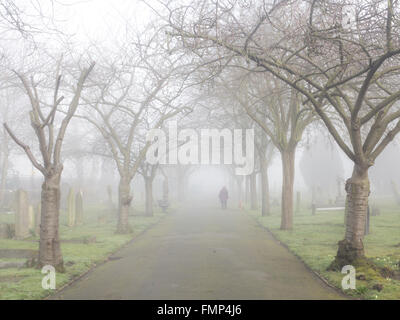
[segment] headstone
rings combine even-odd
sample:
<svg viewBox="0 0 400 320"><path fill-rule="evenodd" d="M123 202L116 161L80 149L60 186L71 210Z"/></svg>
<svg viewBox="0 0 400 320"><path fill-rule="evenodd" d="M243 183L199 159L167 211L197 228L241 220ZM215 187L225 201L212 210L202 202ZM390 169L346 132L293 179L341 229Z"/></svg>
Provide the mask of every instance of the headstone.
<svg viewBox="0 0 400 320"><path fill-rule="evenodd" d="M2 262L0 265L0 269L9 268L19 268L23 266L28 267L32 267L36 265L37 258L38 256L38 252L37 250L25 249L0 249L0 259L24 259L25 261L20 262L8 261Z"/></svg>
<svg viewBox="0 0 400 320"><path fill-rule="evenodd" d="M15 226L14 224L6 223L1 223L0 226L0 239L12 239L15 235Z"/></svg>
<svg viewBox="0 0 400 320"><path fill-rule="evenodd" d="M78 191L80 192L77 192L75 200L75 206L76 220L76 224L79 225L83 224L83 195L82 191Z"/></svg>
<svg viewBox="0 0 400 320"><path fill-rule="evenodd" d="M35 229L35 214L34 209L32 205L30 205L28 209L29 221L29 230L34 231Z"/></svg>
<svg viewBox="0 0 400 320"><path fill-rule="evenodd" d="M68 226L71 227L75 226L76 218L75 197L75 193L73 189L74 188L71 188L68 195L67 202L68 223Z"/></svg>
<svg viewBox="0 0 400 320"><path fill-rule="evenodd" d="M34 258L38 256L38 252L37 250L29 249L7 249L4 248L0 249L0 259L29 259Z"/></svg>
<svg viewBox="0 0 400 320"><path fill-rule="evenodd" d="M18 269L23 267L28 263L25 261L3 261L1 262L0 263L0 269L9 269L14 268L12 269L18 268Z"/></svg>
<svg viewBox="0 0 400 320"><path fill-rule="evenodd" d="M9 238L8 233L8 224L4 223L1 223L0 226L0 239L7 239Z"/></svg>
<svg viewBox="0 0 400 320"><path fill-rule="evenodd" d="M22 190L17 190L15 197L14 207L15 213L15 237L18 239L22 239L30 237L29 222L29 215L28 196L26 191Z"/></svg>

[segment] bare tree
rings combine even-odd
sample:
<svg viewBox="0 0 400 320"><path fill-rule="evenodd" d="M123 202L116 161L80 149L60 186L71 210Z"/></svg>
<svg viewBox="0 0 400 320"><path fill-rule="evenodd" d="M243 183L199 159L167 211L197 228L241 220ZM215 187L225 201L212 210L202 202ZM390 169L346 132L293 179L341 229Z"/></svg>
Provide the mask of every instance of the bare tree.
<svg viewBox="0 0 400 320"><path fill-rule="evenodd" d="M149 143L142 144L144 133L143 124L144 118L148 116L154 110L151 104L155 98L156 94L162 89L165 79L159 79L155 87L141 100L136 99L132 100L129 95L133 93L133 78L129 79L129 84L124 83L118 89L114 85L121 85L119 82L124 78L120 74L120 77L107 76L108 80L98 80L98 91L93 100L89 97L84 98L85 102L96 112L95 116L91 110L84 113L80 113L77 117L82 117L92 124L100 131L108 146L112 157L116 164L120 178L119 187L119 204L117 233L130 233L132 230L129 224L128 219L131 202L133 198L131 194L131 183L145 157L147 151L150 145ZM176 115L178 111L172 110L168 107L164 107L160 112L152 126L156 128L160 127L164 121ZM122 92L115 97L114 92ZM139 135L142 139L138 140ZM98 75L95 79L99 79Z"/></svg>
<svg viewBox="0 0 400 320"><path fill-rule="evenodd" d="M97 69L97 74L93 79L92 92L83 98L90 108L76 116L86 119L98 129L107 143L111 154L116 164L120 178L119 189L119 213L117 233L128 233L132 231L128 221L129 210L132 198L130 185L145 157L151 143L144 139L149 130L161 127L165 121L174 117L188 108L179 100L186 87L187 72L181 56L177 56L164 48L165 43L150 32L136 38L132 48L126 49L119 47L120 53L115 56L107 56L104 62ZM149 33L151 37L146 38Z"/></svg>
<svg viewBox="0 0 400 320"><path fill-rule="evenodd" d="M274 150L273 145L271 141L268 137L263 130L256 130L255 143L256 149L258 156L259 164L260 168L261 184L261 212L262 216L268 216L271 214L270 201L269 176L268 173L268 169L271 164L274 154Z"/></svg>
<svg viewBox="0 0 400 320"><path fill-rule="evenodd" d="M32 1L24 1L24 2L12 0L0 0L0 30L2 33L4 40L4 35L8 33L17 33L26 39L27 38L32 38L33 34L51 30L45 30L43 23L37 24L38 20L51 20L51 17L46 16L42 10L42 6L38 6Z"/></svg>
<svg viewBox="0 0 400 320"><path fill-rule="evenodd" d="M158 166L158 164L153 165L148 163L144 161L140 165L138 171L142 176L144 180L145 186L145 215L148 216L153 216L153 204L154 200L153 195L153 182L157 172Z"/></svg>
<svg viewBox="0 0 400 320"><path fill-rule="evenodd" d="M365 257L363 244L364 230L369 192L368 169L400 130L400 113L396 103L399 99L398 80L400 49L398 40L395 36L399 31L398 13L399 7L397 1L352 0L350 19L343 20L348 3L335 1L257 1L254 6L242 9L240 1L221 1L206 0L185 4L159 1L167 14L163 16L171 28L170 34L180 38L187 48L203 54L211 47L218 47L241 57L261 70L267 71L303 95L303 103L310 105L319 116L338 145L354 164L353 174L346 184L348 217L346 221L345 239L340 242L336 259L331 267L335 269L347 264L355 263Z"/></svg>
<svg viewBox="0 0 400 320"><path fill-rule="evenodd" d="M57 67L53 91L53 97L52 102L48 104L42 100L46 98L46 94L39 95L38 85L33 76L28 80L27 76L22 73L16 72L30 101L31 110L29 114L32 127L38 140L38 144L42 161L37 158L31 150L29 146L22 141L16 136L8 125L4 122L4 127L15 143L22 148L33 165L37 169L44 175L44 181L42 186L41 205L41 217L40 232L39 255L38 265L41 267L45 265L51 265L55 267L57 271L63 272L64 268L62 255L60 247L59 230L60 186L60 181L63 168L61 154L64 138L69 124L78 107L80 98L86 79L93 68L94 64L80 72L80 75L71 100L67 107L65 114L57 130L55 127L57 126L56 117L64 97L59 95L62 77L60 73L60 62ZM49 110L46 115L45 110Z"/></svg>
<svg viewBox="0 0 400 320"><path fill-rule="evenodd" d="M287 86L265 74L258 75L247 72L234 81L226 82L224 86L245 112L264 132L281 154L282 168L282 181L281 226L281 230L289 230L293 228L293 190L295 174L295 155L297 147L307 126L315 119L314 114L307 106L303 106L301 102L300 95L294 89L290 90ZM262 160L264 166L267 159ZM260 150L266 156L265 150ZM259 147L260 149L262 144L260 141Z"/></svg>

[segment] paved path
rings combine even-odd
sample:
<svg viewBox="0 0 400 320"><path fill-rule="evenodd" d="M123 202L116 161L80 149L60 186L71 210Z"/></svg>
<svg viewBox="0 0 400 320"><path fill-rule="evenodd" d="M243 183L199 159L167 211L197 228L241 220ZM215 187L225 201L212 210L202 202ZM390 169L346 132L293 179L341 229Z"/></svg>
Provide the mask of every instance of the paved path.
<svg viewBox="0 0 400 320"><path fill-rule="evenodd" d="M115 254L115 259L100 266L78 281L52 298L59 299L337 299L342 297L305 268L303 264L276 241L250 217L237 210L205 209L190 209L170 215L157 225L140 236L131 244Z"/></svg>

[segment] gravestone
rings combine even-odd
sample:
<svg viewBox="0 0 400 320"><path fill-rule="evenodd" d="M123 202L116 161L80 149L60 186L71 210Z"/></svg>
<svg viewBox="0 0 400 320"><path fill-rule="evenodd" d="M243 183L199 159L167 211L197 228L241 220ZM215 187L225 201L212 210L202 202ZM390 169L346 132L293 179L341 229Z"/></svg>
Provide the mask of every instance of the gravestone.
<svg viewBox="0 0 400 320"><path fill-rule="evenodd" d="M26 191L20 189L16 191L15 198L14 206L15 214L15 237L18 239L22 239L26 238L30 236L29 223L29 213L28 196Z"/></svg>
<svg viewBox="0 0 400 320"><path fill-rule="evenodd" d="M75 193L73 188L70 188L70 190L67 199L67 204L68 222L68 226L71 227L75 226L76 218L75 197Z"/></svg>
<svg viewBox="0 0 400 320"><path fill-rule="evenodd" d="M5 223L1 223L0 226L0 239L12 239L15 235L15 224Z"/></svg>
<svg viewBox="0 0 400 320"><path fill-rule="evenodd" d="M4 223L1 223L0 226L0 239L8 239L9 237L9 229L8 224Z"/></svg>
<svg viewBox="0 0 400 320"><path fill-rule="evenodd" d="M2 261L0 264L0 269L14 268L29 267L33 267L36 263L38 255L38 251L29 249L0 249L0 259L23 259L26 261Z"/></svg>
<svg viewBox="0 0 400 320"><path fill-rule="evenodd" d="M76 220L76 224L79 225L83 224L83 195L82 191L78 191L80 192L77 192L75 200L75 208Z"/></svg>
<svg viewBox="0 0 400 320"><path fill-rule="evenodd" d="M29 230L34 231L35 229L35 215L34 208L31 204L28 209L29 223Z"/></svg>

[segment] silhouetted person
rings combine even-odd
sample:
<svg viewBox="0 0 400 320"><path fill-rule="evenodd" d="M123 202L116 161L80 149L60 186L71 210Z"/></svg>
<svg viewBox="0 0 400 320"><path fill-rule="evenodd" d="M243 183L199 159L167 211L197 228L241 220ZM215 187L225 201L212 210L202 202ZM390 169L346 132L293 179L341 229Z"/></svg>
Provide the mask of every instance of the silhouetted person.
<svg viewBox="0 0 400 320"><path fill-rule="evenodd" d="M222 209L226 209L227 207L228 192L226 187L225 186L220 190L219 195L219 197L221 204Z"/></svg>

